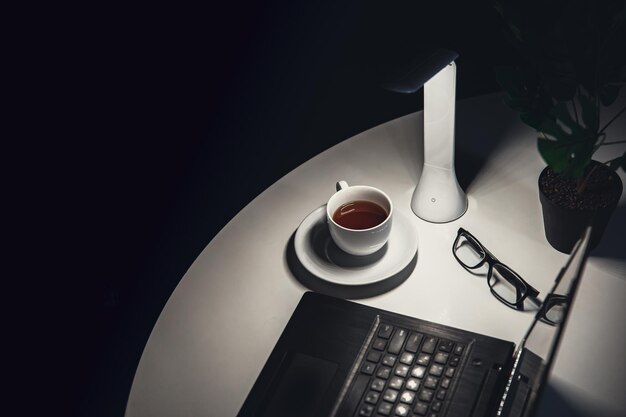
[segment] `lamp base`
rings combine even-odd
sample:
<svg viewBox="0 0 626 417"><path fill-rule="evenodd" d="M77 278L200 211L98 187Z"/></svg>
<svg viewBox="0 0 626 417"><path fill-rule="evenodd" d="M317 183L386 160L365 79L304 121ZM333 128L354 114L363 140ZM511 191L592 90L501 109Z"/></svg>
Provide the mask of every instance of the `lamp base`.
<svg viewBox="0 0 626 417"><path fill-rule="evenodd" d="M426 164L425 163L420 180L412 196L411 207L414 213L419 217L424 220L435 223L445 223L453 221L459 218L466 212L468 205L467 197L459 185L454 171Z"/></svg>

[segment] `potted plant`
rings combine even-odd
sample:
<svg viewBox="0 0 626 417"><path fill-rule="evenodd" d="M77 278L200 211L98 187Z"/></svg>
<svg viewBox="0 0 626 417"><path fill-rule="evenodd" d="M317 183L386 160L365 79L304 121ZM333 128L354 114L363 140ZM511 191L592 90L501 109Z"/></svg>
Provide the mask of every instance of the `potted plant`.
<svg viewBox="0 0 626 417"><path fill-rule="evenodd" d="M579 0L575 1L507 2L495 1L495 6L506 24L506 34L518 49L523 59L523 65L496 68L496 79L506 93L505 104L519 112L521 121L537 130L538 149L547 166L539 176L538 184L546 237L550 244L559 251L569 253L588 223L593 221L594 229L590 244L592 248L598 243L622 193L623 185L615 171L619 168L626 169L626 153L606 161L595 161L592 156L599 148L626 143L626 137L609 138L606 132L608 127L626 111L624 106L601 124L601 115L605 108L615 103L626 80L626 49L624 45L626 8L624 2Z"/></svg>

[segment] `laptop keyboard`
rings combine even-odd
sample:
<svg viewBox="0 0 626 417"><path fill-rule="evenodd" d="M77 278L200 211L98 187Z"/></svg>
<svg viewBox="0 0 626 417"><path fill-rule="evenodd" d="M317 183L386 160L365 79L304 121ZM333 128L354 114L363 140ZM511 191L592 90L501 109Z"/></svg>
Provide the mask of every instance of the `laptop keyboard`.
<svg viewBox="0 0 626 417"><path fill-rule="evenodd" d="M443 415L446 407L446 400L450 397L458 367L460 363L465 349L465 345L433 336L381 323L375 336L369 346L359 372L370 377L363 397L354 416L364 417L393 416L391 417L419 416L435 417Z"/></svg>

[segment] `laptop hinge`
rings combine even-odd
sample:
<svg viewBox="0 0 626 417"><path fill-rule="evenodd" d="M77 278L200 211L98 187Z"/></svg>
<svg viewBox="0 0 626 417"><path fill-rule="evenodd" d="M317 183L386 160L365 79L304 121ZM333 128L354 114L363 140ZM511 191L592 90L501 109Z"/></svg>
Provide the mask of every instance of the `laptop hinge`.
<svg viewBox="0 0 626 417"><path fill-rule="evenodd" d="M485 374L482 381L480 393L476 400L474 409L472 411L471 415L475 417L493 415L497 405L497 401L502 393L501 390L497 389L498 384L503 382L502 373L503 366L499 364L494 364Z"/></svg>

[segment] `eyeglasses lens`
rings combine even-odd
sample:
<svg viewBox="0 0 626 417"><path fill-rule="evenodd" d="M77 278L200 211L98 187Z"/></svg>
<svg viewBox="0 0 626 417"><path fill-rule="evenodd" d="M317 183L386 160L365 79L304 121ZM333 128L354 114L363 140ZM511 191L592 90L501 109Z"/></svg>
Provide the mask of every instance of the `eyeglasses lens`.
<svg viewBox="0 0 626 417"><path fill-rule="evenodd" d="M458 237L455 243L454 252L459 261L469 268L477 267L485 258L485 254L481 247L481 245L469 236L461 234Z"/></svg>
<svg viewBox="0 0 626 417"><path fill-rule="evenodd" d="M550 307L545 314L545 318L550 322L554 324L560 324L563 318L565 306L564 302L558 303Z"/></svg>
<svg viewBox="0 0 626 417"><path fill-rule="evenodd" d="M522 299L526 292L526 288L514 272L507 267L501 264L494 264L491 275L489 278L489 285L493 291L499 295L504 300L512 304L517 304Z"/></svg>

